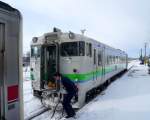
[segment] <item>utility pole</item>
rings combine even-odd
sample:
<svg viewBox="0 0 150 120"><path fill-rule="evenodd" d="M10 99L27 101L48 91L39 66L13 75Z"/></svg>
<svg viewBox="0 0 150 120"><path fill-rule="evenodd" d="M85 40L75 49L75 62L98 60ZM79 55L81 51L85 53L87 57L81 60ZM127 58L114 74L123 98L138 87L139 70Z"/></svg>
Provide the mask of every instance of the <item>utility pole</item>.
<svg viewBox="0 0 150 120"><path fill-rule="evenodd" d="M143 57L142 52L142 47L141 50L141 59Z"/></svg>
<svg viewBox="0 0 150 120"><path fill-rule="evenodd" d="M146 42L144 48L145 46L145 57L146 59L146 54L147 44Z"/></svg>
<svg viewBox="0 0 150 120"><path fill-rule="evenodd" d="M147 60L146 54L147 56L147 43L145 41L144 49L145 47L145 51L144 60L145 65Z"/></svg>
<svg viewBox="0 0 150 120"><path fill-rule="evenodd" d="M140 59L142 62L143 57L142 53L142 49L141 47L140 54Z"/></svg>
<svg viewBox="0 0 150 120"><path fill-rule="evenodd" d="M139 61L140 59L140 64L144 64L145 57L144 59L142 48L140 50L140 56Z"/></svg>

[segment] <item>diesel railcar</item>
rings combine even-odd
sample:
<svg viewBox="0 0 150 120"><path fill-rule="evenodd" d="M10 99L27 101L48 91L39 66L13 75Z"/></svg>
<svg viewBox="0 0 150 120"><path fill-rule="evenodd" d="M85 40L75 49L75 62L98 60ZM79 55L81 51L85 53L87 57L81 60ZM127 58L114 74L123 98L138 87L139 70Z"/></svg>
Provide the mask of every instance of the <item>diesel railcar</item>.
<svg viewBox="0 0 150 120"><path fill-rule="evenodd" d="M22 82L22 77L21 73L22 73L21 67L22 63L21 64L22 59L21 55L22 51L22 25L22 18L20 13L17 9L13 8L7 4L0 1L0 120L23 120L23 112L22 87L23 89Z"/></svg>
<svg viewBox="0 0 150 120"><path fill-rule="evenodd" d="M88 93L95 88L107 82L109 82L110 78L127 69L127 55L124 51L117 49L111 47L86 36L78 34L72 32L66 33L61 32L61 30L54 28L54 32L46 33L40 37L33 37L31 45L31 71L32 85L34 93L39 93L46 89L57 88L57 83L56 86L50 83L56 83L53 79L53 74L58 71L65 76L66 76L76 83L79 89L78 94L78 99L75 105L79 108L83 106L85 102Z"/></svg>

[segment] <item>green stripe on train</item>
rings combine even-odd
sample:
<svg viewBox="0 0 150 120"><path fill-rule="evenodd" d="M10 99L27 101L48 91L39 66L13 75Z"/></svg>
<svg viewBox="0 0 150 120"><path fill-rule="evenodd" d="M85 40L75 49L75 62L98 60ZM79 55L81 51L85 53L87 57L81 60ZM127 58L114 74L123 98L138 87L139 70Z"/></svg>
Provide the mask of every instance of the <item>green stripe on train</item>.
<svg viewBox="0 0 150 120"><path fill-rule="evenodd" d="M97 77L99 77L103 75L102 70L102 68L99 68L98 70L83 74L65 74L63 75L71 79L72 81L76 81L76 79L79 81L83 82L86 81L93 79L93 75L97 75ZM109 73L115 70L115 66L110 66L112 67L105 67L104 71L104 75L105 74ZM121 65L117 65L117 69L124 68L125 67L122 63Z"/></svg>
<svg viewBox="0 0 150 120"><path fill-rule="evenodd" d="M63 75L69 78L73 81L76 81L77 78L79 82L80 80L81 82L86 81L94 78L92 77L95 75L99 76L98 77L103 75L102 70L102 68L98 69L98 70L83 74L65 74ZM113 71L114 70L114 66L110 67L106 67L104 71L106 72L103 74L106 74Z"/></svg>

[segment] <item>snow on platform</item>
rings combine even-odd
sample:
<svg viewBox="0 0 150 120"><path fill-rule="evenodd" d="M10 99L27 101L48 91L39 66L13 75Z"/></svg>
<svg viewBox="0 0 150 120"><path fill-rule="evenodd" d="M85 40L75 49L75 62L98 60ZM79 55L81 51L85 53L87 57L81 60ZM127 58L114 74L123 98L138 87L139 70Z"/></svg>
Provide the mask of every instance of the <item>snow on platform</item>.
<svg viewBox="0 0 150 120"><path fill-rule="evenodd" d="M24 96L23 94L24 104L24 118L27 118L28 117L36 111L36 110L41 109L44 107L42 106L40 101L37 97L33 96L32 85L31 87L30 72L30 67L24 67L23 70L23 79L24 77L23 86L23 92Z"/></svg>
<svg viewBox="0 0 150 120"><path fill-rule="evenodd" d="M77 113L78 119L79 120L150 120L150 76L147 71L147 67L143 65L139 65L139 61L135 61L130 64L134 65L131 70L126 73L123 77L118 79L108 87L103 96L101 95L96 98Z"/></svg>
<svg viewBox="0 0 150 120"><path fill-rule="evenodd" d="M133 66L124 76L118 79L114 82L104 91L105 95L100 95L93 100L82 108L82 109L78 111L76 120L150 120L150 76L147 71L147 66L139 64L139 61L133 61L129 63L129 69L132 65ZM24 103L25 117L30 116L30 114L34 111L41 108L42 106L39 99L38 99L32 95L31 81L26 81L25 79L24 84ZM34 120L51 120L51 113L53 111L49 111L35 118ZM55 120L55 118L52 119Z"/></svg>
<svg viewBox="0 0 150 120"><path fill-rule="evenodd" d="M23 91L24 95L24 118L26 118L33 114L34 112L40 109L43 109L43 107L40 101L41 100L34 96L33 95L31 84L31 81L24 81L24 87L23 85L24 89L23 87L24 93Z"/></svg>

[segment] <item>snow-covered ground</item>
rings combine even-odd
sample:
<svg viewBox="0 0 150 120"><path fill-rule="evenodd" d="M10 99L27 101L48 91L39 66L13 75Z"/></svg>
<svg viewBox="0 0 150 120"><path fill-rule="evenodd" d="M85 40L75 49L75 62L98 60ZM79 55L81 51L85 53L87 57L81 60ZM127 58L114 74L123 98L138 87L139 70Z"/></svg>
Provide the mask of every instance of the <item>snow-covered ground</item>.
<svg viewBox="0 0 150 120"><path fill-rule="evenodd" d="M23 67L23 75L24 81L30 80L30 67L29 66L27 67ZM25 86L26 86L26 85L25 84Z"/></svg>
<svg viewBox="0 0 150 120"><path fill-rule="evenodd" d="M40 100L36 97L33 96L32 88L31 84L30 75L30 69L28 66L27 68L23 68L23 76L24 80L23 85L24 101L24 117L26 118L30 116L31 114L37 110L42 108L42 106Z"/></svg>
<svg viewBox="0 0 150 120"><path fill-rule="evenodd" d="M147 71L147 67L143 65L139 65L139 61L134 61L130 64L134 65L130 71L109 86L104 95L102 97L101 95L96 98L77 113L79 117L78 120L150 120L150 75L148 75Z"/></svg>
<svg viewBox="0 0 150 120"><path fill-rule="evenodd" d="M133 61L129 63L129 67L133 66L124 76L118 79L114 82L104 91L105 95L100 95L97 97L92 101L86 105L80 110L78 111L77 116L77 120L150 120L150 76L147 71L147 66L143 65L139 65L139 61ZM32 92L31 85L31 81L26 81L25 79L24 84L24 98L25 116L29 116L32 112L43 106L37 98L33 97ZM48 111L34 119L35 120L50 120L51 113L52 112Z"/></svg>

